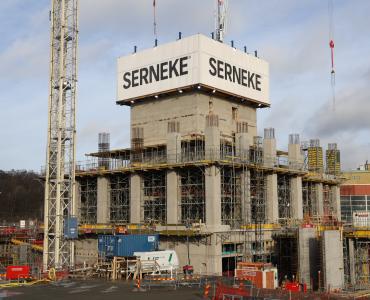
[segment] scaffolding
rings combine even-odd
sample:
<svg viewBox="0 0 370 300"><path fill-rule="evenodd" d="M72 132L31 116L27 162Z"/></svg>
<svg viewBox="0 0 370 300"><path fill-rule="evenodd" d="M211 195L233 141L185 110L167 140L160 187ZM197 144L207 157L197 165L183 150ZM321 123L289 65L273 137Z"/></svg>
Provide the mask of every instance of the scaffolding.
<svg viewBox="0 0 370 300"><path fill-rule="evenodd" d="M129 175L125 174L118 174L110 177L109 185L110 205L110 222L116 224L126 224L130 222L130 179Z"/></svg>
<svg viewBox="0 0 370 300"><path fill-rule="evenodd" d="M143 173L142 180L142 207L143 218L144 223L151 224L166 224L166 184L166 172L162 171L156 171L158 172Z"/></svg>
<svg viewBox="0 0 370 300"><path fill-rule="evenodd" d="M266 256L264 255L263 238L263 226L266 222L266 183L264 171L262 167L263 165L263 155L262 138L257 136L254 139L254 144L251 148L250 155L250 161L254 162L255 166L255 169L252 169L250 175L250 185L251 207L251 213L252 217L251 220L255 225L255 239L254 243L255 253L255 261L266 261Z"/></svg>
<svg viewBox="0 0 370 300"><path fill-rule="evenodd" d="M100 152L100 153L109 151L110 147L110 134L108 133L103 132L98 134L98 152ZM99 157L98 159L98 163L99 167L103 167L107 169L109 169L109 159L104 157Z"/></svg>
<svg viewBox="0 0 370 300"><path fill-rule="evenodd" d="M84 177L79 180L80 191L79 191L81 199L80 212L80 218L79 222L82 224L96 224L97 220L97 177Z"/></svg>
<svg viewBox="0 0 370 300"><path fill-rule="evenodd" d="M185 136L183 140L181 142L181 161L184 162L189 162L203 160L205 156L205 148L204 135L196 134L192 134L188 136Z"/></svg>
<svg viewBox="0 0 370 300"><path fill-rule="evenodd" d="M204 168L191 168L181 169L179 172L179 177L180 191L181 197L179 205L180 205L180 223L185 224L196 223L201 222L205 222L205 181Z"/></svg>
<svg viewBox="0 0 370 300"><path fill-rule="evenodd" d="M328 185L324 185L323 188L323 206L324 216L330 216L328 217L334 216L335 209L334 204L334 198L335 196L330 186Z"/></svg>
<svg viewBox="0 0 370 300"><path fill-rule="evenodd" d="M274 236L275 244L276 262L278 270L278 274L279 286L282 282L282 281L287 279L292 281L297 278L298 270L298 240L297 231L286 230L281 233Z"/></svg>
<svg viewBox="0 0 370 300"><path fill-rule="evenodd" d="M355 240L355 253L354 257L355 261L355 277L356 287L359 289L370 289L370 240Z"/></svg>
<svg viewBox="0 0 370 300"><path fill-rule="evenodd" d="M242 220L242 213L241 190L241 176L240 172L236 172L235 168L231 167L223 167L220 169L221 177L221 221L223 225L229 225L233 228L239 228L241 224Z"/></svg>
<svg viewBox="0 0 370 300"><path fill-rule="evenodd" d="M313 217L318 215L317 204L317 184L313 182L307 181L303 181L302 184L302 195L303 209L303 213L304 217Z"/></svg>
<svg viewBox="0 0 370 300"><path fill-rule="evenodd" d="M337 149L337 144L335 143L330 143L328 144L328 148L326 151L326 173L329 174L336 176L340 175L341 171L340 152L341 151Z"/></svg>
<svg viewBox="0 0 370 300"><path fill-rule="evenodd" d="M290 182L290 178L292 177L285 175L278 175L277 178L277 182L278 204L278 212L279 220L285 224L287 220L291 218L291 203Z"/></svg>
<svg viewBox="0 0 370 300"><path fill-rule="evenodd" d="M320 140L318 139L311 139L310 142L308 149L308 170L314 172L318 173L322 173L324 169L323 156L323 150L321 146L320 145Z"/></svg>

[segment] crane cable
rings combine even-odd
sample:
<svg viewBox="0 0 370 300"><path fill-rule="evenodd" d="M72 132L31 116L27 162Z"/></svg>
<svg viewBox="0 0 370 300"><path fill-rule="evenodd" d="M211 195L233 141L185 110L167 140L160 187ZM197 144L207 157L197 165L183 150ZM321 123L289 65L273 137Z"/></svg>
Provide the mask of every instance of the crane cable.
<svg viewBox="0 0 370 300"><path fill-rule="evenodd" d="M335 79L334 50L334 34L333 13L334 9L333 4L333 0L328 0L328 5L329 25L329 45L331 52L331 86L332 94L333 110L335 111L335 83Z"/></svg>

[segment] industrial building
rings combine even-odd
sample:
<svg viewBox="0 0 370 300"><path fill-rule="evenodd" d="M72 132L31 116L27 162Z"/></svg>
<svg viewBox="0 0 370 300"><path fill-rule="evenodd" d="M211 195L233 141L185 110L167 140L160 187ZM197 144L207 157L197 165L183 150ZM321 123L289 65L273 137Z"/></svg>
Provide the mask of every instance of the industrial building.
<svg viewBox="0 0 370 300"><path fill-rule="evenodd" d="M153 232L160 234L160 249L176 249L181 265L192 264L196 272L221 275L233 271L238 261L274 262L279 268L279 279L298 277L312 287L342 288L344 284L342 241L340 230L341 207L340 202L340 154L336 144L330 144L325 153L318 139L302 141L297 133L289 135L286 150L277 149L274 128L265 128L263 137L257 135L257 110L269 107L269 65L263 59L199 34L161 45L118 58L117 104L130 107L131 121L131 148L110 150L108 133L100 133L98 151L88 154L88 161L77 164L75 210L78 214L80 228L86 228L87 232L107 232L107 228L121 227L130 233ZM97 257L96 241L82 238L76 244L76 263L92 261Z"/></svg>
<svg viewBox="0 0 370 300"><path fill-rule="evenodd" d="M364 165L355 170L343 172L342 176L346 179L341 186L340 190L341 200L341 212L345 230L344 248L345 274L350 285L359 288L368 288L370 283L370 238L369 234L370 224L370 174L369 165L366 161Z"/></svg>

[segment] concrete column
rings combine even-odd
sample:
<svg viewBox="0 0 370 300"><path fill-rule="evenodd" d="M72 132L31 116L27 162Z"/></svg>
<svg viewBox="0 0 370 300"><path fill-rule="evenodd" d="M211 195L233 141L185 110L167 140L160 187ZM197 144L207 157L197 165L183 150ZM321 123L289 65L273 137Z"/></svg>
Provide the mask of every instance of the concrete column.
<svg viewBox="0 0 370 300"><path fill-rule="evenodd" d="M172 132L167 134L167 162L169 163L173 163L180 162L181 160L181 134L177 132Z"/></svg>
<svg viewBox="0 0 370 300"><path fill-rule="evenodd" d="M349 261L350 275L350 281L353 286L355 286L356 282L355 267L355 257L354 244L354 240L352 239L348 239L349 253L349 258L348 256Z"/></svg>
<svg viewBox="0 0 370 300"><path fill-rule="evenodd" d="M341 212L340 195L340 187L336 185L332 185L334 186L331 186L332 198L332 204L335 212L336 218L337 216L338 221L341 221Z"/></svg>
<svg viewBox="0 0 370 300"><path fill-rule="evenodd" d="M237 157L244 161L249 159L249 149L253 142L248 135L248 133L236 133L235 136L235 153L236 157Z"/></svg>
<svg viewBox="0 0 370 300"><path fill-rule="evenodd" d="M110 221L110 196L108 188L109 188L109 179L106 177L98 177L97 180L97 223L100 224L108 224Z"/></svg>
<svg viewBox="0 0 370 300"><path fill-rule="evenodd" d="M294 169L302 169L304 160L301 150L299 136L298 134L291 134L289 135L288 154L289 168Z"/></svg>
<svg viewBox="0 0 370 300"><path fill-rule="evenodd" d="M131 174L130 179L130 223L133 224L139 224L141 220L141 213L140 215L141 209L141 179L140 175L136 174Z"/></svg>
<svg viewBox="0 0 370 300"><path fill-rule="evenodd" d="M215 166L205 167L205 185L206 207L206 226L221 226L221 180L220 171L218 167Z"/></svg>
<svg viewBox="0 0 370 300"><path fill-rule="evenodd" d="M81 216L81 189L80 184L76 179L75 184L75 197L73 205L73 213L77 218L79 223Z"/></svg>
<svg viewBox="0 0 370 300"><path fill-rule="evenodd" d="M167 178L166 182L167 186L166 188L167 194L167 224L178 224L180 219L179 212L179 185L178 183L179 177L176 171L170 170L168 171L167 172Z"/></svg>
<svg viewBox="0 0 370 300"><path fill-rule="evenodd" d="M210 275L216 275L221 276L222 274L222 242L221 238L216 235L218 234L213 234L211 237L211 245L208 246L207 253L207 273Z"/></svg>
<svg viewBox="0 0 370 300"><path fill-rule="evenodd" d="M218 116L213 114L209 114L206 119L207 119L207 121L205 129L205 155L206 159L214 160L218 160L220 157L220 131L218 125Z"/></svg>
<svg viewBox="0 0 370 300"><path fill-rule="evenodd" d="M249 191L250 183L250 171L248 170L244 170L241 174L241 184L242 204L242 224L247 224L251 223L251 206L250 189Z"/></svg>
<svg viewBox="0 0 370 300"><path fill-rule="evenodd" d="M316 186L316 190L317 196L316 194L317 211L319 216L323 216L324 215L324 211L323 194L323 184L321 183L317 183Z"/></svg>
<svg viewBox="0 0 370 300"><path fill-rule="evenodd" d="M269 223L274 223L278 222L279 215L278 212L278 199L277 178L277 174L270 174L266 176L267 191L266 194L266 209L267 219Z"/></svg>
<svg viewBox="0 0 370 300"><path fill-rule="evenodd" d="M275 133L273 128L266 128L264 133L263 148L263 153L264 165L268 167L272 167L276 166L276 144Z"/></svg>
<svg viewBox="0 0 370 300"><path fill-rule="evenodd" d="M291 208L292 218L297 219L303 219L303 206L302 185L302 178L298 176L294 177L292 177L290 181L291 191Z"/></svg>

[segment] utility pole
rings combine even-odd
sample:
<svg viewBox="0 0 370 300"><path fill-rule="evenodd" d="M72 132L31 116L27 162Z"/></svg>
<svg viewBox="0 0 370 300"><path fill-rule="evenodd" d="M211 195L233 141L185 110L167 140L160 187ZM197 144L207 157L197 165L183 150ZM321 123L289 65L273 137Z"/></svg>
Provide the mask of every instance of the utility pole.
<svg viewBox="0 0 370 300"><path fill-rule="evenodd" d="M51 26L50 49L50 79L49 86L48 119L47 151L46 158L45 183L44 214L44 237L43 270L47 272L50 268L61 269L74 267L74 242L64 238L64 223L76 214L74 205L75 199L75 139L76 133L75 116L77 70L77 52L78 32L77 28L78 6L78 0L51 0L52 4L50 15Z"/></svg>

